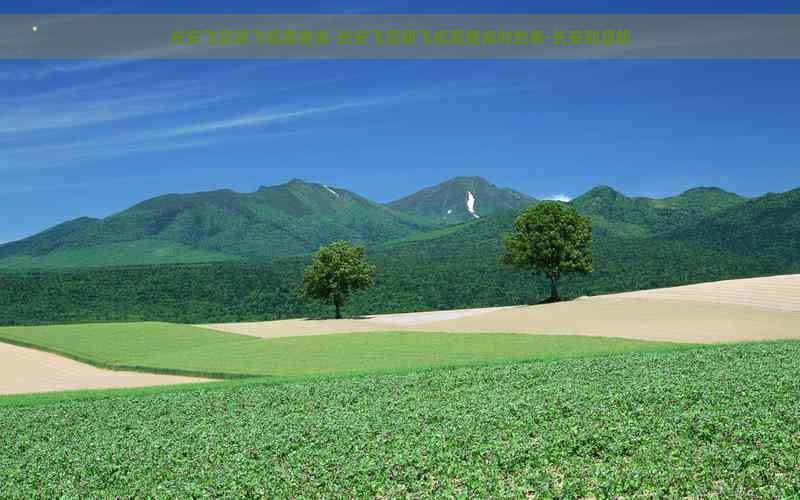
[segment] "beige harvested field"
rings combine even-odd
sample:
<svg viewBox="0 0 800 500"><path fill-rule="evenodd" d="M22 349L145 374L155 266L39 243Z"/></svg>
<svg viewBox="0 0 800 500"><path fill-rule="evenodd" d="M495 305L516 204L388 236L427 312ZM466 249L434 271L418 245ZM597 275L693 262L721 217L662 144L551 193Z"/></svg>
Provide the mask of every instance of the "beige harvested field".
<svg viewBox="0 0 800 500"><path fill-rule="evenodd" d="M477 316L492 312L516 308L517 306L477 309L470 309L379 315L365 317L356 319L326 320L318 320L300 319L259 322L247 322L197 325L201 327L231 333L235 333L265 338L293 337L298 336L312 336L329 334L397 330L405 329L419 331L419 326L439 321L445 321L465 317Z"/></svg>
<svg viewBox="0 0 800 500"><path fill-rule="evenodd" d="M669 288L665 288L610 295L605 297L622 298L627 297L691 301L750 306L789 311L800 311L800 275L786 275L764 278L755 278L723 281Z"/></svg>
<svg viewBox="0 0 800 500"><path fill-rule="evenodd" d="M202 326L213 329L268 338L358 332L401 330L448 332L501 332L539 334L603 336L665 341L706 343L800 338L800 275L725 281L680 287L585 298L558 304L371 316L366 318L338 320L289 320L253 323L236 323Z"/></svg>
<svg viewBox="0 0 800 500"><path fill-rule="evenodd" d="M0 342L0 394L18 394L72 390L126 388L187 383L192 382L209 382L205 379L188 377L115 371L99 369L64 357L45 352Z"/></svg>

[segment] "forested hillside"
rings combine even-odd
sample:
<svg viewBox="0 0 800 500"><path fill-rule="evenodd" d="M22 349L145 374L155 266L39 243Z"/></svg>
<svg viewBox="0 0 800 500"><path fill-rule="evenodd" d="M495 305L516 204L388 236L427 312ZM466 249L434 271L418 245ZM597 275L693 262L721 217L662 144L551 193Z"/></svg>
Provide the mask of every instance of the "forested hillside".
<svg viewBox="0 0 800 500"><path fill-rule="evenodd" d="M532 197L508 188L500 188L479 177L457 177L383 206L342 188L294 180L282 185L261 188L251 193L240 193L230 190L159 196L102 219L84 217L67 222L25 239L0 246L0 269L60 269L64 268L254 260L300 255L314 251L324 244L341 239L368 245L382 244L400 239L411 240L429 239L452 233L454 225L485 220L509 210L518 211L536 202ZM716 188L696 188L674 197L659 199L627 197L604 185L590 191L570 202L578 211L592 218L596 234L624 237L645 237L688 226L711 214L735 208L747 199ZM491 232L494 221L476 231Z"/></svg>
<svg viewBox="0 0 800 500"><path fill-rule="evenodd" d="M54 272L0 273L0 324L126 320L161 320L187 322L245 321L330 314L330 306L299 300L296 293L308 256L259 262L229 262L193 265L171 265L73 270ZM611 206L604 213L609 223L638 228L638 236L620 235L599 224L595 228L595 271L591 276L568 278L564 284L565 295L573 296L668 286L725 279L800 272L800 241L797 230L800 223L800 190L741 202L736 199L730 207L708 206L689 218L692 222L674 229L658 217L634 217ZM374 289L357 294L344 310L347 315L533 303L544 299L547 292L543 279L508 268L498 262L502 251L501 234L510 230L517 211L511 210L454 226L416 234L402 239L368 247L368 257L379 267ZM623 213L624 223L614 219L616 213ZM619 201L627 207L630 198Z"/></svg>
<svg viewBox="0 0 800 500"><path fill-rule="evenodd" d="M252 193L239 193L229 190L177 195L165 195L142 202L126 210L103 219L82 218L67 222L26 239L0 246L0 268L42 267L49 268L157 263L201 262L296 255L316 250L320 245L340 238L366 244L388 241L435 227L429 221L399 213L348 191L296 179L283 185L261 188Z"/></svg>
<svg viewBox="0 0 800 500"><path fill-rule="evenodd" d="M569 202L578 211L591 217L597 233L621 236L644 237L666 232L695 222L707 216L743 203L747 199L717 188L694 188L677 196L663 199L643 198L630 198L607 186L600 186Z"/></svg>

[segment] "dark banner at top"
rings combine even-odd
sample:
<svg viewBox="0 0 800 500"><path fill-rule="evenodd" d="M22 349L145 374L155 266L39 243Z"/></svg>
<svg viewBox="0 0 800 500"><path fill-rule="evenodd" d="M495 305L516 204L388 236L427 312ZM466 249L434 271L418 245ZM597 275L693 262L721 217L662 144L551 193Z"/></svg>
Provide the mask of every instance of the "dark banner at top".
<svg viewBox="0 0 800 500"><path fill-rule="evenodd" d="M0 58L9 59L407 59L795 59L800 57L800 15L665 15L299 15L119 15L0 15Z"/></svg>

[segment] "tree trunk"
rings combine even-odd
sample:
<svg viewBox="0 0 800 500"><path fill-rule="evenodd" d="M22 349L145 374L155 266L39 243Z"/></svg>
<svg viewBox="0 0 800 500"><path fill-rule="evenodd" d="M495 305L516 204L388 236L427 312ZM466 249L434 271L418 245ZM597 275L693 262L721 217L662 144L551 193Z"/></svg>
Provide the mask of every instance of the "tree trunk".
<svg viewBox="0 0 800 500"><path fill-rule="evenodd" d="M556 302L560 300L558 289L558 277L554 275L549 275L550 283L550 287L551 293L549 301L552 302Z"/></svg>
<svg viewBox="0 0 800 500"><path fill-rule="evenodd" d="M341 302L337 300L334 303L336 309L335 316L336 319L340 319L342 318L341 313Z"/></svg>

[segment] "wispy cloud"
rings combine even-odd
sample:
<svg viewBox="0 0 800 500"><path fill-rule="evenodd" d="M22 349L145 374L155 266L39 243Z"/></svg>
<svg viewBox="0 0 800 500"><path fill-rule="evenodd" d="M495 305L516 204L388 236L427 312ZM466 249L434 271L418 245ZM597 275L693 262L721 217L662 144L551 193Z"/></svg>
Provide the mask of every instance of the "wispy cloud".
<svg viewBox="0 0 800 500"><path fill-rule="evenodd" d="M166 134L167 130L153 130L134 136L119 136L102 139L68 142L37 147L27 147L8 150L10 168L4 170L19 169L37 169L57 167L78 162L104 160L132 155L209 147L223 143L231 143L251 141L261 141L286 137L309 134L309 130L239 135L215 135L194 139L174 140Z"/></svg>
<svg viewBox="0 0 800 500"><path fill-rule="evenodd" d="M423 84L413 89L299 107L275 106L248 112L231 112L232 104L254 98L246 92L271 92L275 89L238 87L226 92L208 81L162 80L147 86L137 82L150 75L141 71L133 73L119 73L108 77L10 100L11 106L0 106L0 137L7 160L0 170L48 168L85 161L91 161L142 153L205 147L268 131L272 126L326 115L375 109L393 105L420 105L430 101L506 92L524 92L536 89L540 85L530 78L501 84L486 80L462 80L454 84ZM350 75L298 82L295 88L336 83L355 78ZM135 127L124 124L111 130L126 130L109 134L99 125L138 119ZM163 126L143 128L141 118L175 115L160 121ZM210 110L219 117L199 120L189 112ZM261 62L234 67L234 71L260 70ZM269 136L276 137L297 134L278 127ZM100 67L89 61L89 66L70 66L74 71ZM91 139L75 140L76 134L83 134ZM281 91L293 90L290 85L276 89Z"/></svg>
<svg viewBox="0 0 800 500"><path fill-rule="evenodd" d="M104 123L161 114L166 114L208 107L243 97L241 96L211 95L204 92L151 92L134 95L80 100L65 99L56 103L33 101L0 113L0 134L10 134L17 135L29 132L54 129L84 127Z"/></svg>
<svg viewBox="0 0 800 500"><path fill-rule="evenodd" d="M18 106L25 103L49 101L66 97L97 97L97 93L107 91L111 91L126 85L143 80L154 75L153 71L136 71L138 72L123 75L115 74L109 77L86 83L62 86L52 90L21 96L17 96L0 99L6 109L12 106Z"/></svg>
<svg viewBox="0 0 800 500"><path fill-rule="evenodd" d="M151 180L160 179L167 177L174 177L180 174L172 173L164 173L160 174L143 176L139 175L135 177L130 176L113 178L87 180L83 181L56 183L47 183L32 185L26 185L14 187L0 187L0 194L12 194L42 192L63 191L77 189L82 189L97 186L102 186L126 183L133 181Z"/></svg>
<svg viewBox="0 0 800 500"><path fill-rule="evenodd" d="M313 107L288 111L280 111L266 110L250 114L238 115L215 121L211 121L201 124L176 128L168 134L173 137L194 134L213 132L246 127L258 126L281 121L303 118L307 116L331 113L358 108L372 107L391 102L393 98L376 99L345 102L333 105Z"/></svg>
<svg viewBox="0 0 800 500"><path fill-rule="evenodd" d="M0 71L0 80L38 80L45 79L62 74L119 68L141 62L134 59L102 59L97 60L62 61L60 62L42 64L38 62L34 64L27 62L23 65L13 68Z"/></svg>

